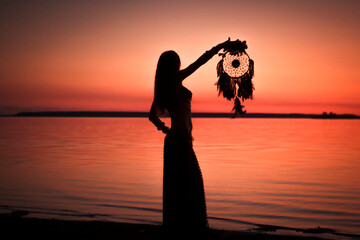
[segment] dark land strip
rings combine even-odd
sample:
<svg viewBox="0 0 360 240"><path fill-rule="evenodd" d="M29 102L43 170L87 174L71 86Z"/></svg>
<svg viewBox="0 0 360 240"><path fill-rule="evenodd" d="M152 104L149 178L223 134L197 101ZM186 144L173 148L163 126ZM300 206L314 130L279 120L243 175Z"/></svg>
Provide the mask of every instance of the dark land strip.
<svg viewBox="0 0 360 240"><path fill-rule="evenodd" d="M109 111L45 111L41 112L21 112L16 114L10 115L0 115L0 116L13 117L122 117L143 118L147 118L150 114L147 112L125 112L117 111L119 112ZM290 114L262 113L247 113L235 118L289 118L312 119L360 119L360 116L352 114L336 114L332 113L314 114L288 113ZM192 118L233 118L234 114L232 113L196 113L192 113Z"/></svg>

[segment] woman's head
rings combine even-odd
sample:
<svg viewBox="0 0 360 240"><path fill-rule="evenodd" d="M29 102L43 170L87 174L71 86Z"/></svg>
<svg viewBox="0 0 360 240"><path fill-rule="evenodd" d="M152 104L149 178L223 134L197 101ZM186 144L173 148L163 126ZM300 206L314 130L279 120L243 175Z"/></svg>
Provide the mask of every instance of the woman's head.
<svg viewBox="0 0 360 240"><path fill-rule="evenodd" d="M176 52L171 50L172 51L167 51L161 54L161 55L158 61L156 74L172 74L177 72L180 68L180 59L177 53Z"/></svg>
<svg viewBox="0 0 360 240"><path fill-rule="evenodd" d="M175 79L176 74L180 69L180 63L181 65L180 59L178 55L175 51L167 51L162 53L158 61L155 78L155 96L162 110L165 111L166 102L168 102L170 95L171 97L173 86L174 88L176 81L176 77Z"/></svg>

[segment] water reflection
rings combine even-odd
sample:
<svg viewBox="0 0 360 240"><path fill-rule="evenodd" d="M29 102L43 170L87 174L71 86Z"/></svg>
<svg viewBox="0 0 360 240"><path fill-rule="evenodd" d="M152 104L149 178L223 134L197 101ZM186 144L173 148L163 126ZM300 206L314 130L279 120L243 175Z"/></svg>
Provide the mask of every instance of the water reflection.
<svg viewBox="0 0 360 240"><path fill-rule="evenodd" d="M307 228L319 226L332 228L355 233L360 229L360 167L358 163L360 152L358 145L360 141L360 120L264 119L194 119L194 146L203 172L210 226L231 229L248 228L247 223L255 223ZM147 119L107 118L0 118L0 202L3 212L11 206L30 209L39 215L50 217L54 215L69 218L85 218L137 222L161 223L162 195L162 164L163 134L156 133Z"/></svg>

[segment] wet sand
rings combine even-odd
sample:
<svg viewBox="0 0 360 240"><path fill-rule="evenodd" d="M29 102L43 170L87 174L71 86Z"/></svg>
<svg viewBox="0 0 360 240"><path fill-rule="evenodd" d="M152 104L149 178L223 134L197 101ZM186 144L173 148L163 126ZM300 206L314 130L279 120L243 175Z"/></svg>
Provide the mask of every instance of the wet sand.
<svg viewBox="0 0 360 240"><path fill-rule="evenodd" d="M178 232L166 233L161 226L157 225L123 223L117 222L95 221L73 221L54 219L44 219L27 217L21 212L18 211L7 214L0 214L0 222L3 236L9 236L8 239L85 239L89 240L94 239L158 239L207 239L211 240L222 239L232 239L253 240L257 239L280 240L314 240L325 239L318 237L309 237L272 234L269 228L270 233L264 233L241 231L232 231L211 229L206 233L199 236L192 233L184 233L181 228Z"/></svg>

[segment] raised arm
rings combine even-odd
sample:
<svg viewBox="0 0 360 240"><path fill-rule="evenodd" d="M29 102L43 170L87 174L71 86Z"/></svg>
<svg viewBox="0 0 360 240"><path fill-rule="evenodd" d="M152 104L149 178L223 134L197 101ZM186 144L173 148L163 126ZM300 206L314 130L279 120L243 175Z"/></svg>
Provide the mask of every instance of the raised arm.
<svg viewBox="0 0 360 240"><path fill-rule="evenodd" d="M195 62L191 64L186 68L182 70L180 70L179 75L179 79L182 81L187 77L197 70L198 68L204 64L209 60L216 54L229 42L230 42L230 37L228 40L224 42L217 45L210 50L205 52L203 55L198 58Z"/></svg>
<svg viewBox="0 0 360 240"><path fill-rule="evenodd" d="M159 117L160 117L161 113L160 107L157 102L155 98L150 109L149 119L157 128L159 130L166 134L169 130L169 127L165 126L165 123L161 121Z"/></svg>

